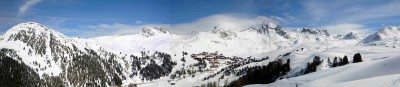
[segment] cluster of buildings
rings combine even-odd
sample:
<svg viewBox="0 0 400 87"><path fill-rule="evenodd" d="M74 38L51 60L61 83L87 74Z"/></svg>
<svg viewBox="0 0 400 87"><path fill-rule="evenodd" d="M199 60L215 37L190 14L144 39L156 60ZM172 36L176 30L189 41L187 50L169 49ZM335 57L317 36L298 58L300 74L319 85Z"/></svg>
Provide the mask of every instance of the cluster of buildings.
<svg viewBox="0 0 400 87"><path fill-rule="evenodd" d="M219 60L222 59L227 59L229 58L222 55L224 54L218 54L218 51L217 51L213 53L206 52L202 52L198 54L191 54L191 56L192 58L200 61L203 60L208 60L211 65L210 67L213 68L217 68L218 66L219 63L220 65Z"/></svg>

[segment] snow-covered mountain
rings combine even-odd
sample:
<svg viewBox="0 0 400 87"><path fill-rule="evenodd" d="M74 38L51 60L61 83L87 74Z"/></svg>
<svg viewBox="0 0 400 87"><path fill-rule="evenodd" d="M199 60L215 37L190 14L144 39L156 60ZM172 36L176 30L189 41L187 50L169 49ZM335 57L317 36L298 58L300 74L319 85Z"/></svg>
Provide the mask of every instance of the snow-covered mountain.
<svg viewBox="0 0 400 87"><path fill-rule="evenodd" d="M325 82L329 86L342 86L350 83L355 84L366 81L378 81L375 79L384 79L386 75L395 75L398 67L390 61L399 61L396 55L400 51L392 47L400 45L397 40L400 32L399 27L394 26L386 27L379 31L363 39L356 34L351 32L343 37L339 38L331 35L327 30L306 28L300 29L296 31L286 31L277 24L270 22L263 23L257 27L252 27L241 29L233 29L217 26L205 32L196 31L186 35L175 34L166 28L158 27L146 27L136 34L126 35L104 36L91 38L87 39L75 37L69 37L38 23L32 22L27 22L16 25L0 36L0 69L3 71L10 71L1 73L0 76L9 79L14 79L7 81L13 86L53 86L145 86L201 86L207 84L214 83L220 86L229 85L241 77L245 77L249 72L245 69L260 69L253 67L273 66L287 63L286 60L290 58L290 66L291 70L272 78L272 82L280 78L278 81L266 86L277 87L287 86L295 84L302 86L321 86ZM319 56L322 60L326 60L347 55L352 61L352 56L356 53L362 53L365 62L355 63L335 68L331 67L327 61L323 61L316 70L318 72L303 75L308 63L312 62L315 56ZM380 66L387 63L388 69L395 69L384 73L382 69L375 66ZM344 78L353 76L356 72L370 72L372 73L356 75L358 77L348 78ZM378 42L388 44L389 42L391 46L375 46ZM395 77L391 79L383 80L383 82L394 81ZM333 74L340 77L333 77L326 74ZM371 70L367 67L376 67ZM348 70L353 67L356 70ZM17 78L9 76L21 76ZM344 73L334 73L342 71Z"/></svg>
<svg viewBox="0 0 400 87"><path fill-rule="evenodd" d="M370 35L361 41L363 43L367 45L379 46L394 47L399 47L400 39L399 41L400 35L400 26L387 26L381 29L377 32Z"/></svg>
<svg viewBox="0 0 400 87"><path fill-rule="evenodd" d="M188 35L178 35L168 32L170 30L159 28L162 30L158 30L155 28L143 28L139 34L116 36L106 36L91 38L90 39L97 43L101 45L106 49L114 50L116 52L133 53L143 51L141 50L159 51L171 53L178 53L184 51L191 53L209 52L213 52L217 51L221 52L226 55L231 56L247 56L254 55L258 54L262 52L267 52L272 50L279 49L275 42L283 41L287 40L288 36L285 31L281 30L279 26L274 23L266 23L257 28L250 28L241 30L237 30L229 29L221 27L215 27L208 32L199 32ZM155 31L168 31L164 33L159 32L152 37L148 37L148 34L143 33L149 31L149 29Z"/></svg>
<svg viewBox="0 0 400 87"><path fill-rule="evenodd" d="M106 67L117 66L121 65L112 65L106 62L100 62L107 60L110 55L100 55L103 54L111 54L104 51L102 52L98 46L87 43L83 40L76 38L70 38L60 33L46 27L40 24L33 22L28 22L19 24L13 27L4 34L2 38L0 47L6 51L3 55L2 59L13 58L15 62L19 62L21 65L28 66L22 68L29 68L27 72L33 72L28 81L15 82L14 84L20 84L34 82L29 86L55 86L59 85L70 86L81 86L85 83L90 83L94 85L101 86L105 86L107 81L111 83L111 76L115 74L117 76L121 75L114 72L108 72L113 69ZM1 67L4 68L9 68L14 69L13 65L8 67ZM9 71L13 75L11 72L17 72L13 71ZM17 70L20 68L14 68ZM26 75L22 75L22 77Z"/></svg>
<svg viewBox="0 0 400 87"><path fill-rule="evenodd" d="M352 40L353 39L358 40L362 39L358 34L351 32L347 34L342 38L348 40Z"/></svg>
<svg viewBox="0 0 400 87"><path fill-rule="evenodd" d="M400 26L388 26L386 27L385 27L381 29L377 32L373 34L370 35L363 40L364 43L368 43L370 42L382 40L395 38L399 38L400 36Z"/></svg>
<svg viewBox="0 0 400 87"><path fill-rule="evenodd" d="M165 76L165 73L170 72L171 68L174 64L167 55L159 52L155 53L151 56L146 56L153 59L136 59L150 54L143 55L138 57L134 55L119 55L107 51L89 40L72 37L68 37L60 33L34 22L28 22L19 24L13 27L4 34L1 38L0 46L1 50L1 64L6 64L11 63L8 65L1 65L0 67L2 71L9 71L9 72L1 74L3 77L16 80L7 80L3 86L13 86L17 85L26 86L109 86L122 85L122 80L131 79L138 79L137 82L140 82ZM157 74L160 76L149 76L143 72L150 69L145 67L160 67L155 71L159 70L163 72L162 74ZM138 68L133 68L132 61L144 63ZM155 64L154 61L161 61L162 63ZM28 74L17 74L19 73L30 73ZM18 77L13 77L15 75Z"/></svg>

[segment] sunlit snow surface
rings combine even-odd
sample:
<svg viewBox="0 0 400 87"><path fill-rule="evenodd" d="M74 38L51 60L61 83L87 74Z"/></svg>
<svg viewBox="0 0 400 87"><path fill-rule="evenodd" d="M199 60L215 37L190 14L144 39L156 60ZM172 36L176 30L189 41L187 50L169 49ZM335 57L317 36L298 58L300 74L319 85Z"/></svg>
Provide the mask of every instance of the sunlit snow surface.
<svg viewBox="0 0 400 87"><path fill-rule="evenodd" d="M350 63L350 64L338 67L321 70L319 70L316 72L308 74L302 76L294 77L287 79L279 80L271 84L267 84L249 85L245 87L296 87L296 83L300 87L399 87L400 73L400 53L399 55L400 49L396 48L379 47L375 47L365 46L367 47L359 46L354 47L349 47L332 49L316 54L320 56L326 60L328 56L331 58L338 55L347 55L350 57L350 61L352 61L352 57L354 52L358 52L362 54L363 60L365 62L357 63Z"/></svg>

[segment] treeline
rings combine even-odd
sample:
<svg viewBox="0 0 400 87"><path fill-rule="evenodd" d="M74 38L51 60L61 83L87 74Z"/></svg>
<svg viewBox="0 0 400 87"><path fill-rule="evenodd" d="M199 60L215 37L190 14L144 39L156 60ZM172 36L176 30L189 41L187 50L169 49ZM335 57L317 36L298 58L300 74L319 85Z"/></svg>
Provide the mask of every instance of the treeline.
<svg viewBox="0 0 400 87"><path fill-rule="evenodd" d="M256 66L248 68L244 68L246 72L246 74L238 79L232 82L227 86L232 87L239 87L250 84L266 84L274 82L279 78L285 75L291 70L290 65L290 60L289 58L285 64L283 64L281 59L279 59L279 60L271 62L266 66Z"/></svg>
<svg viewBox="0 0 400 87"><path fill-rule="evenodd" d="M350 61L349 63L349 58L345 55L343 58L337 57L334 58L332 63L331 61L328 57L328 63L330 67L336 67L345 65L351 63ZM360 53L356 53L353 57L353 59L352 63L356 63L361 62L363 61Z"/></svg>
<svg viewBox="0 0 400 87"><path fill-rule="evenodd" d="M205 84L203 84L199 87L218 87L218 84L215 82L209 82Z"/></svg>
<svg viewBox="0 0 400 87"><path fill-rule="evenodd" d="M333 60L333 61L332 63L329 57L327 62L329 67L331 68L345 65L350 63L349 60L349 58L345 55L343 58L339 57L335 57ZM311 73L316 71L318 66L323 62L319 56L315 56L312 62L307 63L307 66L305 70L304 69L304 74L306 74ZM361 62L363 61L360 53L356 53L353 57L353 62L351 63L356 63Z"/></svg>
<svg viewBox="0 0 400 87"><path fill-rule="evenodd" d="M290 66L290 60L289 58L285 64L283 64L281 59L279 59L279 60L271 62L266 66L262 66L246 67L239 71L246 71L239 74L240 73L236 73L240 75L245 75L236 80L232 82L227 86L232 87L239 87L250 84L268 84L274 82L278 79L282 79L282 76L286 75L291 69ZM307 63L307 66L305 70L304 69L304 74L312 73L317 71L317 67L324 62L319 56L315 56L313 60L311 62ZM334 62L330 62L330 60L328 57L328 62L329 66L333 67L342 66L350 63L349 59L346 55L342 58L338 57L335 57ZM356 53L353 57L353 59L352 63L355 63L362 62L362 58L360 53Z"/></svg>
<svg viewBox="0 0 400 87"><path fill-rule="evenodd" d="M312 62L311 63L307 63L307 67L305 71L304 70L304 74L309 74L307 73L315 72L317 70L317 66L318 66L324 61L322 60L321 59L319 56L315 56Z"/></svg>

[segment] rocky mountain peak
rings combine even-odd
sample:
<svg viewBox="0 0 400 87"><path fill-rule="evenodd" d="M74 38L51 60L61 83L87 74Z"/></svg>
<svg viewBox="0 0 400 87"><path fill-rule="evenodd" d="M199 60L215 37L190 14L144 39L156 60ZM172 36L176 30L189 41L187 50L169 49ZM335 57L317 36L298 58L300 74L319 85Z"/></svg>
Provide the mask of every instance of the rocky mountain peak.
<svg viewBox="0 0 400 87"><path fill-rule="evenodd" d="M351 32L347 34L342 38L345 39L349 40L352 39L357 39L357 40L362 38L357 34L352 32Z"/></svg>
<svg viewBox="0 0 400 87"><path fill-rule="evenodd" d="M390 38L400 38L400 26L387 26L381 29L377 32L366 37L363 41L365 43L374 42L372 41L377 41Z"/></svg>
<svg viewBox="0 0 400 87"><path fill-rule="evenodd" d="M262 29L278 29L279 27L276 23L270 22L264 22L262 25Z"/></svg>
<svg viewBox="0 0 400 87"><path fill-rule="evenodd" d="M159 27L145 27L138 33L144 36L149 37L157 35L171 35L171 32L167 29Z"/></svg>
<svg viewBox="0 0 400 87"><path fill-rule="evenodd" d="M308 28L304 28L299 32L304 33L317 35L321 35L330 36L330 35L327 30L323 29L316 29Z"/></svg>
<svg viewBox="0 0 400 87"><path fill-rule="evenodd" d="M218 34L221 38L229 40L233 38L237 37L236 33L226 28L219 27L215 26L211 31L211 33Z"/></svg>
<svg viewBox="0 0 400 87"><path fill-rule="evenodd" d="M261 26L260 30L259 28L259 33L265 33L263 34L267 33L278 30L280 30L280 28L276 23L268 22L264 22Z"/></svg>
<svg viewBox="0 0 400 87"><path fill-rule="evenodd" d="M281 30L281 27L277 24L273 22L264 22L261 27L258 31L258 33L263 34L271 35L272 34L277 34L285 38L290 38L286 33L285 31Z"/></svg>
<svg viewBox="0 0 400 87"><path fill-rule="evenodd" d="M221 27L215 26L211 31L213 33L217 33L222 32L231 31L229 29Z"/></svg>

